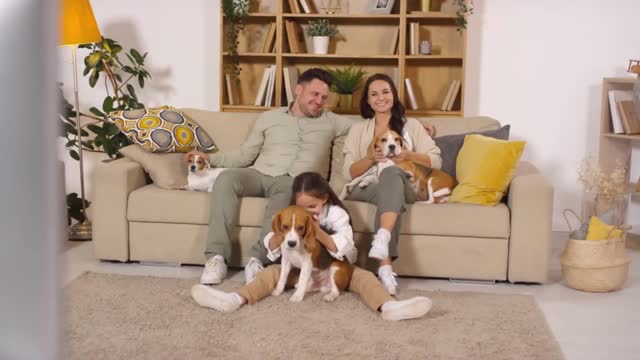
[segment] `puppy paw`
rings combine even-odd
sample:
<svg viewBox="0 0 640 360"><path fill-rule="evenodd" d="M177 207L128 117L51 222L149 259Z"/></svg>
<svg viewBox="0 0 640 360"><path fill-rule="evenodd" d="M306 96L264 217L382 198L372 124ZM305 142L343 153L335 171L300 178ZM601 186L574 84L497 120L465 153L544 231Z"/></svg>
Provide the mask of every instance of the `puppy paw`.
<svg viewBox="0 0 640 360"><path fill-rule="evenodd" d="M272 296L278 296L282 294L283 293L283 289L279 289L277 288L272 291Z"/></svg>
<svg viewBox="0 0 640 360"><path fill-rule="evenodd" d="M330 292L324 296L324 300L328 302L332 302L339 296L339 292Z"/></svg>
<svg viewBox="0 0 640 360"><path fill-rule="evenodd" d="M303 300L304 296L304 292L297 291L290 297L289 301L292 302L300 302Z"/></svg>

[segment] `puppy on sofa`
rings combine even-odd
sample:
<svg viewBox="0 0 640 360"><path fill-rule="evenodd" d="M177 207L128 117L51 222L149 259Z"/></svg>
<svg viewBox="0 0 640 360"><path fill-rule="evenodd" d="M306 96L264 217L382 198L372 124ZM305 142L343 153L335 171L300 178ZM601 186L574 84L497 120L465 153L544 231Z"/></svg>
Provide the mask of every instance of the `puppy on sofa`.
<svg viewBox="0 0 640 360"><path fill-rule="evenodd" d="M380 136L375 136L369 146L368 154L373 154L376 150L381 151L384 156L387 160L383 162L379 162L364 173L347 184L340 198L345 198L348 192L350 192L353 186L358 186L364 188L373 183L377 183L381 172L386 168L390 166L397 166L407 173L413 189L417 196L418 201L423 201L427 203L442 203L448 201L450 195L457 182L453 177L441 170L428 168L408 160L396 161L393 159L404 149L410 150L414 147L410 139L401 136L393 130L389 130Z"/></svg>
<svg viewBox="0 0 640 360"><path fill-rule="evenodd" d="M189 184L182 188L185 190L211 192L214 184L217 178L226 168L212 168L208 159L204 153L196 151L192 151L188 153L184 157L188 170L188 175L187 179Z"/></svg>

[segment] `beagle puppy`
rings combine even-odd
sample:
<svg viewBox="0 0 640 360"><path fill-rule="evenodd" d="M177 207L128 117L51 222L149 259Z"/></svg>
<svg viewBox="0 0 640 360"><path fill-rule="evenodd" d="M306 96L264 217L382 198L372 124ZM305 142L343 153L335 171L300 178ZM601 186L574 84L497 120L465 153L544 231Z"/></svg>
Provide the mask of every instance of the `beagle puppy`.
<svg viewBox="0 0 640 360"><path fill-rule="evenodd" d="M377 150L381 150L384 156L391 160L382 163L378 163L378 168L375 177L365 177L359 186L364 187L372 183L376 183L381 172L386 167L395 165L407 173L417 196L418 201L424 201L429 204L446 202L457 182L452 176L438 169L428 168L407 160L397 162L393 161L394 157L400 153L403 148L411 148L414 146L406 144L406 140L394 131L388 130L386 133L373 139L369 147L369 154L373 154Z"/></svg>
<svg viewBox="0 0 640 360"><path fill-rule="evenodd" d="M188 190L196 191L211 192L214 184L217 178L226 168L212 168L206 154L196 151L192 151L184 155L184 159L188 168L188 185L184 186L183 189Z"/></svg>
<svg viewBox="0 0 640 360"><path fill-rule="evenodd" d="M302 207L293 205L279 211L274 217L272 223L273 236L272 241L281 248L282 255L280 276L276 287L272 293L275 297L283 293L291 273L293 278L288 281L295 283L296 290L290 298L290 302L301 302L307 292L321 291L324 295L324 300L330 302L335 300L339 295L341 290L347 289L353 272L353 266L346 260L335 260L317 239L312 216ZM300 269L299 273L291 272L292 268Z"/></svg>

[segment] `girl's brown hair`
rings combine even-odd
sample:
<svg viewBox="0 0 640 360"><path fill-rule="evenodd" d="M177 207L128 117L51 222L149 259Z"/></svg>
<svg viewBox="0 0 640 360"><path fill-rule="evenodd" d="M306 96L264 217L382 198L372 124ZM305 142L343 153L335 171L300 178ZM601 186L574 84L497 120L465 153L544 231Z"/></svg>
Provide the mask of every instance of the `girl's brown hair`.
<svg viewBox="0 0 640 360"><path fill-rule="evenodd" d="M322 199L326 198L329 205L338 206L350 214L339 198L331 188L326 180L320 174L313 172L304 172L294 178L292 188L292 192L291 205L295 205L296 199L299 194L305 193L315 198ZM351 218L349 215L349 224L351 225Z"/></svg>

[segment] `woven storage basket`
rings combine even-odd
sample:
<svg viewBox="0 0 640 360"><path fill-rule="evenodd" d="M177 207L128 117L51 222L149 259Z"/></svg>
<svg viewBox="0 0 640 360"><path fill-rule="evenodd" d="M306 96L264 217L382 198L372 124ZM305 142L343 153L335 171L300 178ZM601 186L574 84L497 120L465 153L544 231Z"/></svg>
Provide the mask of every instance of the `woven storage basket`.
<svg viewBox="0 0 640 360"><path fill-rule="evenodd" d="M593 240L577 240L569 237L567 244L561 256L562 274L565 281L568 286L575 289L590 292L608 292L618 290L623 287L627 279L630 258L625 254L625 235L621 239ZM567 212L577 216L572 210L565 210L564 215L571 233L572 232L570 223L567 218ZM618 228L628 230L627 226Z"/></svg>

